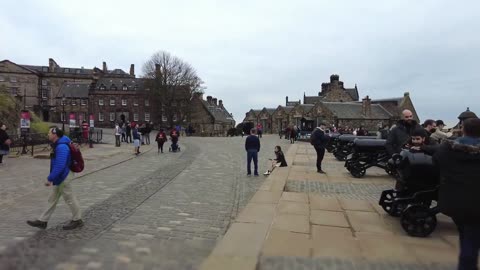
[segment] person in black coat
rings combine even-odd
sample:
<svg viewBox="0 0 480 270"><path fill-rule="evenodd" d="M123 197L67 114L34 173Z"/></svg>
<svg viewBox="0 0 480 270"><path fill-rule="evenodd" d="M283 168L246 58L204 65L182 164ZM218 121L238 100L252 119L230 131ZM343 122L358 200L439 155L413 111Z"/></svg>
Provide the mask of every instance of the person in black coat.
<svg viewBox="0 0 480 270"><path fill-rule="evenodd" d="M388 136L386 143L386 149L389 155L392 155L401 151L403 146L407 143L410 138L411 134L416 128L420 127L417 122L413 118L413 113L409 110L405 110L402 112L403 120L398 121L396 126L391 130Z"/></svg>
<svg viewBox="0 0 480 270"><path fill-rule="evenodd" d="M7 133L6 132L6 125L2 123L0 123L0 164L4 163L3 162L3 156L8 154L9 153L11 141Z"/></svg>
<svg viewBox="0 0 480 270"><path fill-rule="evenodd" d="M319 173L325 174L325 173L322 169L321 164L323 160L325 152L325 148L329 138L325 133L325 124L321 123L320 126L315 129L312 134L310 140L311 143L314 147L316 151L317 155L317 159L316 164L318 174Z"/></svg>
<svg viewBox="0 0 480 270"><path fill-rule="evenodd" d="M274 151L276 158L274 159L268 159L272 161L271 166L264 174L266 176L271 174L275 167L286 167L288 166L283 152L280 146L276 145Z"/></svg>
<svg viewBox="0 0 480 270"><path fill-rule="evenodd" d="M247 176L251 176L251 162L253 159L254 165L254 175L258 177L258 153L260 150L260 141L258 137L256 135L256 129L252 128L250 132L250 135L246 138L245 145L245 149L247 152Z"/></svg>
<svg viewBox="0 0 480 270"><path fill-rule="evenodd" d="M433 160L440 173L440 183L438 205L441 212L448 216L452 217L459 231L460 251L458 269L477 269L478 259L480 247L480 197L478 194L480 190L480 119L473 118L465 120L462 130L464 136L452 141L447 141L439 147L433 156Z"/></svg>

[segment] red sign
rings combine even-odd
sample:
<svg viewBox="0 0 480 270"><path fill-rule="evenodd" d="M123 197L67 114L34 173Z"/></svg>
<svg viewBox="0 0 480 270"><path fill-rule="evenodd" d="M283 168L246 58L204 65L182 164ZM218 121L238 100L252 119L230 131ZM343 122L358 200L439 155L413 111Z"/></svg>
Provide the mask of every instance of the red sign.
<svg viewBox="0 0 480 270"><path fill-rule="evenodd" d="M21 121L20 128L30 128L30 115L29 111L22 111L21 114Z"/></svg>
<svg viewBox="0 0 480 270"><path fill-rule="evenodd" d="M75 128L76 126L76 120L75 113L70 113L69 116L69 124L70 128Z"/></svg>

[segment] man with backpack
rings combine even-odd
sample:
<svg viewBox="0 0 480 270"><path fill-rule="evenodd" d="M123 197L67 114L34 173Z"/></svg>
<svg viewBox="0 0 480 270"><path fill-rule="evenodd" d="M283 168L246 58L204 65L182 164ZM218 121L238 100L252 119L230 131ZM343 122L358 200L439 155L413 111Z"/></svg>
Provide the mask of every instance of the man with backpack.
<svg viewBox="0 0 480 270"><path fill-rule="evenodd" d="M77 200L74 194L70 183L72 179L70 175L70 171L79 172L83 170L83 160L79 150L72 144L70 139L62 133L64 131L56 127L51 127L48 134L49 139L52 143L52 147L50 173L45 184L47 186L53 186L53 190L48 200L49 206L45 212L37 220L31 221L27 221L27 225L44 229L47 227L47 223L54 211L61 196L63 196L66 203L69 207L72 213L72 220L67 224L63 226L63 230L71 230L83 226L83 222L81 218L81 211Z"/></svg>
<svg viewBox="0 0 480 270"><path fill-rule="evenodd" d="M313 145L315 149L317 154L317 158L316 162L317 172L322 174L326 174L327 173L322 170L322 162L324 157L325 151L325 147L329 139L329 137L325 135L325 129L326 125L324 123L320 123L320 126L315 129L312 133L310 139L311 145Z"/></svg>

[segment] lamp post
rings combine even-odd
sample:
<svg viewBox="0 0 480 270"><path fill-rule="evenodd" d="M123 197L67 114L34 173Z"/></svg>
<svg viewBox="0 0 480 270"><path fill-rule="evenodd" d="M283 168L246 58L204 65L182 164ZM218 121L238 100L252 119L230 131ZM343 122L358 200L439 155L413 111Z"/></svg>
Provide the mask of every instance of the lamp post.
<svg viewBox="0 0 480 270"><path fill-rule="evenodd" d="M62 124L62 129L64 133L65 131L65 122L66 118L65 109L65 94L63 94L62 99L62 113L63 117Z"/></svg>

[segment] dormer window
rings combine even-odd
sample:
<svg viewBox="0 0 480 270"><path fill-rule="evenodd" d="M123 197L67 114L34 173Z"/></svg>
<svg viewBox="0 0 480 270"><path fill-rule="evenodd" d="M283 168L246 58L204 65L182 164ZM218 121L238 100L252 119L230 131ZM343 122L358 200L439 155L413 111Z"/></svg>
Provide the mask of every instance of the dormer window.
<svg viewBox="0 0 480 270"><path fill-rule="evenodd" d="M126 91L127 89L128 91L128 88L126 84L124 84L122 88L122 90Z"/></svg>
<svg viewBox="0 0 480 270"><path fill-rule="evenodd" d="M106 90L106 89L105 85L101 84L100 89L101 90Z"/></svg>
<svg viewBox="0 0 480 270"><path fill-rule="evenodd" d="M65 73L69 73L70 72L69 68L65 68L64 71Z"/></svg>
<svg viewBox="0 0 480 270"><path fill-rule="evenodd" d="M112 84L110 88L110 90L117 90L117 88L115 84Z"/></svg>
<svg viewBox="0 0 480 270"><path fill-rule="evenodd" d="M48 72L48 67L43 67L42 70L44 72Z"/></svg>
<svg viewBox="0 0 480 270"><path fill-rule="evenodd" d="M135 85L134 88L135 91L139 90L138 89L138 85Z"/></svg>

